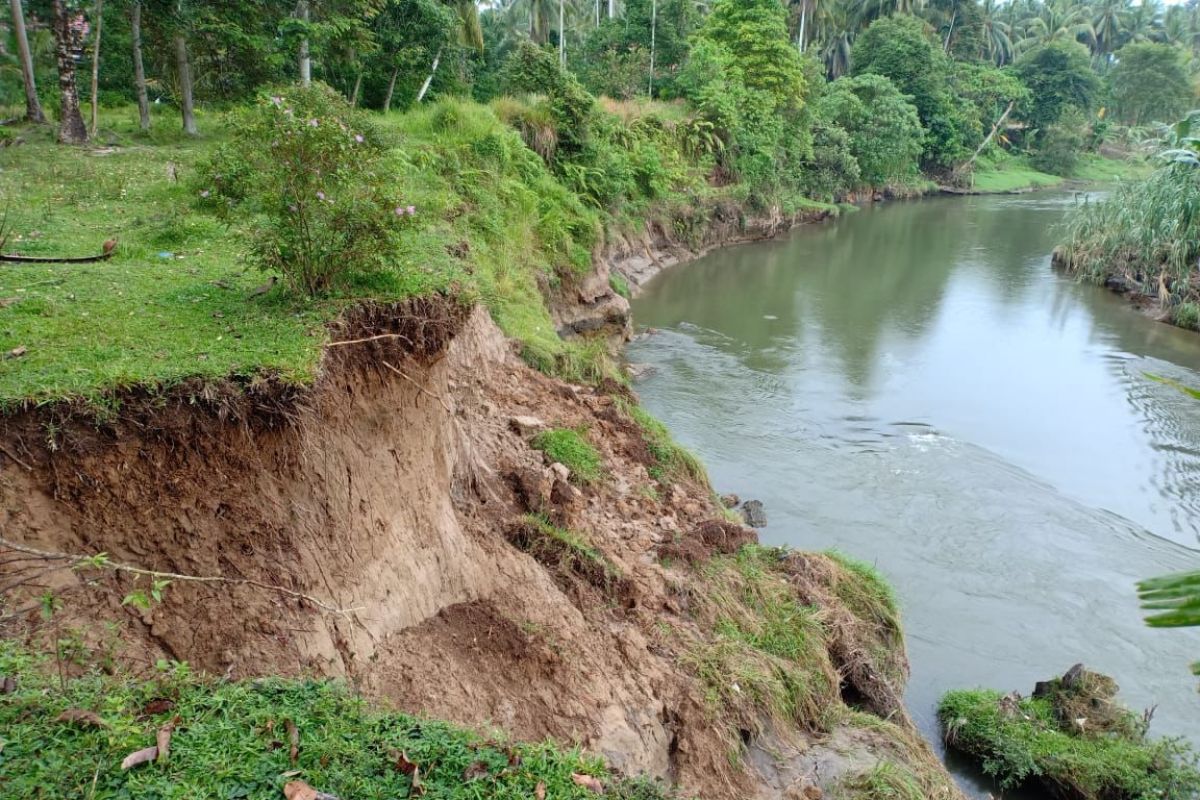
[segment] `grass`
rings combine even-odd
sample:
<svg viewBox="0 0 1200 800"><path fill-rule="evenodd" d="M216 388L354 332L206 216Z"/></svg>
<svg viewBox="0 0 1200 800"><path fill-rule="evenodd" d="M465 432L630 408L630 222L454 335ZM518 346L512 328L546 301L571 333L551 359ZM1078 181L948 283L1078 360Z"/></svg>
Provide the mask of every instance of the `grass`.
<svg viewBox="0 0 1200 800"><path fill-rule="evenodd" d="M649 468L650 476L663 485L680 480L692 480L708 486L709 481L706 470L698 458L685 448L675 442L666 426L638 405L634 403L618 400L619 406L637 425L655 463Z"/></svg>
<svg viewBox="0 0 1200 800"><path fill-rule="evenodd" d="M839 797L849 800L924 800L928 797L918 780L909 769L888 760L882 760L871 770L843 780L838 785Z"/></svg>
<svg viewBox="0 0 1200 800"><path fill-rule="evenodd" d="M750 544L733 556L713 558L703 569L705 614L712 620L714 638L691 652L686 658L705 687L710 708L723 719L755 729L758 712L780 724L795 725L811 730L823 730L830 720L830 714L838 705L837 678L830 660L819 610L799 602L779 567L780 551Z"/></svg>
<svg viewBox="0 0 1200 800"><path fill-rule="evenodd" d="M608 591L614 589L622 578L621 570L601 552L589 543L583 535L575 531L554 525L546 516L535 514L529 514L522 517L522 526L510 537L515 545L535 558L539 563L551 569L578 576L600 589Z"/></svg>
<svg viewBox="0 0 1200 800"><path fill-rule="evenodd" d="M1062 177L1041 172L1031 167L1025 158L1006 157L1001 159L980 159L979 164L972 176L972 189L977 192L1002 194L1058 185L1064 181Z"/></svg>
<svg viewBox="0 0 1200 800"><path fill-rule="evenodd" d="M1151 164L1145 160L1132 158L1124 159L1116 159L1093 153L1086 153L1081 155L1070 177L1075 180L1098 183L1112 182L1146 177L1152 170Z"/></svg>
<svg viewBox="0 0 1200 800"><path fill-rule="evenodd" d="M1063 729L1049 700L1036 698L1011 699L991 690L952 691L943 697L938 712L948 745L978 759L985 773L995 778L1006 790L1035 780L1085 800L1192 800L1200 796L1200 776L1194 754L1182 742L1168 739L1150 740L1139 735L1104 732L1087 733Z"/></svg>
<svg viewBox="0 0 1200 800"><path fill-rule="evenodd" d="M551 461L561 463L569 469L573 481L586 485L596 483L603 478L603 461L597 449L588 441L580 430L565 428L556 428L540 433L531 440L532 447L545 453Z"/></svg>
<svg viewBox="0 0 1200 800"><path fill-rule="evenodd" d="M345 798L389 800L421 794L430 799L505 798L527 800L542 791L547 798L585 798L596 796L573 781L572 774L593 775L605 784L606 796L642 800L667 797L662 787L646 781L629 781L609 774L601 761L551 743L519 744L489 739L446 723L371 709L339 682L274 679L228 682L197 678L180 665L168 666L151 682L93 674L71 679L64 686L48 675L45 664L9 642L0 642L0 673L18 678L18 689L0 704L0 795L45 800L99 800L179 798L280 798L286 781L302 780L319 790ZM168 760L120 770L121 760L130 753L154 744L157 730L176 719ZM105 727L61 721L60 716L67 708L93 712ZM291 757L288 732L290 722L298 733L298 752ZM403 761L418 766L421 789L416 789Z"/></svg>
<svg viewBox="0 0 1200 800"><path fill-rule="evenodd" d="M872 620L889 629L901 630L898 598L893 587L875 566L835 550L824 553L844 569L855 580L839 580L834 587L835 594L861 619Z"/></svg>
<svg viewBox="0 0 1200 800"><path fill-rule="evenodd" d="M114 149L67 149L52 143L49 129L26 129L24 145L0 149L0 209L8 208L6 251L30 255L91 255L111 236L120 242L111 261L84 265L6 265L0 276L0 351L26 350L0 370L0 409L78 397L101 404L131 385L163 390L192 377L245 379L270 375L299 386L313 381L330 323L346 308L367 298L387 302L438 292L483 301L506 334L520 341L534 366L568 378L595 381L616 371L591 348L559 339L540 288L588 269L601 218L555 180L538 157L485 106L450 99L408 114L382 117L379 123L392 144L391 167L419 216L385 272L354 280L315 302L277 289L254 301L247 297L267 277L247 264L244 219L228 228L197 207L196 166L222 141L227 119L212 114L202 119L203 138L184 141L159 134L149 140L135 133L129 109L105 112L101 123Z"/></svg>
<svg viewBox="0 0 1200 800"><path fill-rule="evenodd" d="M1200 329L1200 285L1194 280L1196 259L1200 254L1200 181L1195 170L1185 165L1168 165L1158 169L1144 179L1121 183L1109 197L1099 202L1085 202L1075 209L1066 224L1066 241L1061 252L1066 267L1085 281L1102 284L1115 277L1127 286L1144 295L1158 299L1169 312L1171 321L1184 328Z"/></svg>

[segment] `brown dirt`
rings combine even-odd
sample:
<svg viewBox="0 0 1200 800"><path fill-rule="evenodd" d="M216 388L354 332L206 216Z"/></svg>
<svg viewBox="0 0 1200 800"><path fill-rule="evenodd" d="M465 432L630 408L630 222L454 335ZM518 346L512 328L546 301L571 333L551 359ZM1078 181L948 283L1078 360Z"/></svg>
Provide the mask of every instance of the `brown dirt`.
<svg viewBox="0 0 1200 800"><path fill-rule="evenodd" d="M45 550L78 554L108 553L113 560L162 571L241 578L287 588L352 611L344 616L323 613L308 601L247 585L175 582L149 611L121 604L121 597L145 584L107 570L49 571L0 598L5 636L45 637L35 598L49 586L64 600L60 624L126 666L148 669L160 657L186 660L199 669L236 678L272 673L346 676L368 696L392 706L526 739L554 738L579 743L624 770L669 777L687 793L719 798L780 796L781 788L751 759L730 759L728 734L679 648L713 635L688 609L699 580L683 563L664 568L659 557L677 543L685 560L734 551L754 534L723 521L707 485L654 486L640 433L604 391L566 385L526 368L484 312L439 302L362 309L334 339L389 337L330 350L316 387L304 393L265 380L248 387L186 386L166 397L129 396L118 415L101 421L78 408L33 409L0 422L0 536ZM581 491L562 483L509 423L516 416L535 416L552 425L587 427L610 477ZM531 535L524 514L541 512L593 548L612 570L597 570ZM0 587L20 570L0 554ZM835 590L813 599L839 606ZM96 622L118 621L112 638Z"/></svg>

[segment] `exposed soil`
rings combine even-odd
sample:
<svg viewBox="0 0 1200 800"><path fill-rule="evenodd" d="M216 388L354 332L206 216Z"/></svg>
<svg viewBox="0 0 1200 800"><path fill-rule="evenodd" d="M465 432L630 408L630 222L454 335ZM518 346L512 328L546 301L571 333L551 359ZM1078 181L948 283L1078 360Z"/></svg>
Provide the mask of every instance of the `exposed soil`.
<svg viewBox="0 0 1200 800"><path fill-rule="evenodd" d="M106 569L37 571L0 553L0 580L29 578L3 597L4 634L39 639L50 635L38 614L37 595L52 587L64 601L58 624L123 666L145 669L164 656L233 678L275 673L343 676L381 703L521 738L575 741L630 773L644 772L676 780L686 793L720 798L797 796L798 786L835 786L840 769L819 776L782 765L783 751L768 735L747 743L755 758L731 759L727 727L683 657L682 648L713 635L689 610L688 598L704 588L691 564L755 541L753 532L725 521L709 487L691 483L657 484L648 474L651 457L637 427L613 400L623 387L582 388L558 382L526 367L485 313L440 300L361 310L334 339L367 341L330 347L316 387L303 393L265 380L250 386L184 386L164 397L133 395L107 420L73 408L33 409L0 421L0 537L44 550L73 554L109 553L112 560L166 572L245 579L306 594L347 612L331 615L302 598L245 584L174 581L148 610L120 603L129 592L149 585ZM870 709L908 726L902 705L903 660L862 662L854 641L898 645L887 623L864 621L838 596L833 575L796 566L797 592L847 633L831 657ZM532 449L513 420L532 416L548 426L581 427L603 458L607 478L600 484L576 488ZM887 736L842 728L802 734L806 759L855 741L855 759L826 759L849 770L890 754ZM600 560L585 557L530 524L531 512L572 533ZM922 742L910 758L949 785Z"/></svg>

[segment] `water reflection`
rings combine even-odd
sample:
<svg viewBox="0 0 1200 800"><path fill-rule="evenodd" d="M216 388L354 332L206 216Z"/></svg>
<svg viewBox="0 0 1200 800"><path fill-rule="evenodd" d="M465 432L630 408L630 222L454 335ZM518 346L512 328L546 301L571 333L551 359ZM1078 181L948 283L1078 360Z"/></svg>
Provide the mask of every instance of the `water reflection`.
<svg viewBox="0 0 1200 800"><path fill-rule="evenodd" d="M865 211L777 242L720 252L660 277L634 305L638 321L664 330L631 348L631 358L660 368L638 388L644 402L707 460L718 488L764 499L772 518L765 539L807 548L839 547L880 564L904 598L914 672L909 698L917 720L932 735L935 698L951 686L980 685L1021 689L1080 660L1116 674L1132 704L1159 704L1159 731L1200 735L1200 700L1185 665L1200 652L1197 632L1151 631L1143 625L1132 588L1135 579L1199 564L1200 506L1200 403L1146 373L1200 387L1200 336L1154 323L1109 294L1062 279L1050 270L1047 256L1069 196L934 200Z"/></svg>

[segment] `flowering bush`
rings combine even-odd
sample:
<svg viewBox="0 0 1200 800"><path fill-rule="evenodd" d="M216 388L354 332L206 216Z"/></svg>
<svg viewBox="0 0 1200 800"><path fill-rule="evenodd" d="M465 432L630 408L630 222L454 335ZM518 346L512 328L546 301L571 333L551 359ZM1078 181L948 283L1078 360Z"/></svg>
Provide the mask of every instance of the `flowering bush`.
<svg viewBox="0 0 1200 800"><path fill-rule="evenodd" d="M385 170L386 149L368 120L328 87L316 83L308 88L293 87L265 96L235 123L234 136L202 169L197 191L198 202L226 216L252 214L257 221L251 239L251 256L264 270L280 273L292 288L316 295L347 274L375 271L387 267L403 225L418 212L397 194Z"/></svg>

